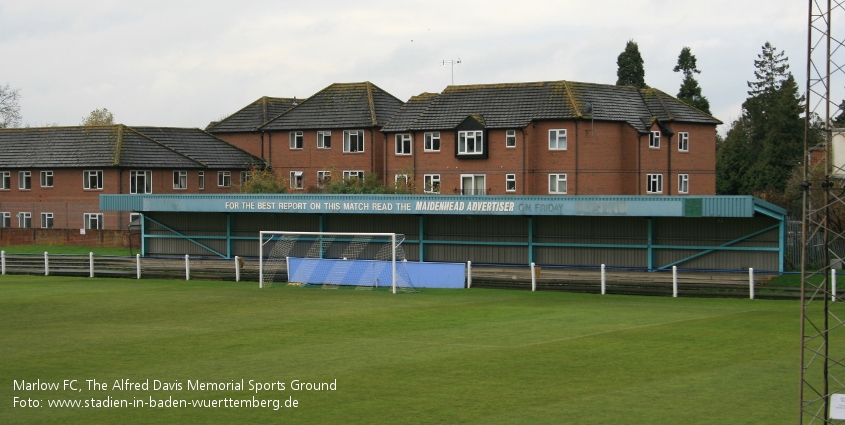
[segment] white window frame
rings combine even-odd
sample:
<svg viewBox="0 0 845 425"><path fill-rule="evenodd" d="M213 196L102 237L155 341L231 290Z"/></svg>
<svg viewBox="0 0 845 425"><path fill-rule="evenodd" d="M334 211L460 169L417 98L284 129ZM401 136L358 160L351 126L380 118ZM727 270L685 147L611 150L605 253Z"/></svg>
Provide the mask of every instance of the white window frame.
<svg viewBox="0 0 845 425"><path fill-rule="evenodd" d="M83 213L83 227L88 230L102 230L104 227L104 221L102 213ZM91 224L93 223L97 223L93 226Z"/></svg>
<svg viewBox="0 0 845 425"><path fill-rule="evenodd" d="M218 187L231 187L231 171L218 171L218 176L217 183Z"/></svg>
<svg viewBox="0 0 845 425"><path fill-rule="evenodd" d="M440 194L441 185L440 174L428 174L424 176L424 193Z"/></svg>
<svg viewBox="0 0 845 425"><path fill-rule="evenodd" d="M11 226L11 213L9 212L0 212L0 228L10 228Z"/></svg>
<svg viewBox="0 0 845 425"><path fill-rule="evenodd" d="M198 174L198 189L203 190L204 190L205 186L205 178L204 171L199 171Z"/></svg>
<svg viewBox="0 0 845 425"><path fill-rule="evenodd" d="M480 155L484 153L484 138L483 131L479 130L458 131L458 155ZM472 140L472 150L469 149L469 140Z"/></svg>
<svg viewBox="0 0 845 425"><path fill-rule="evenodd" d="M19 171L19 183L18 190L31 190L31 171Z"/></svg>
<svg viewBox="0 0 845 425"><path fill-rule="evenodd" d="M568 150L568 136L567 129L549 129L549 150Z"/></svg>
<svg viewBox="0 0 845 425"><path fill-rule="evenodd" d="M681 152L688 152L689 150L689 133L687 132L679 132L678 135L678 151Z"/></svg>
<svg viewBox="0 0 845 425"><path fill-rule="evenodd" d="M329 170L325 170L321 171L317 171L317 177L318 187L321 188L325 187L326 184L330 184L331 180L331 171Z"/></svg>
<svg viewBox="0 0 845 425"><path fill-rule="evenodd" d="M290 131L289 135L290 139L290 150L300 150L304 148L304 135L303 131Z"/></svg>
<svg viewBox="0 0 845 425"><path fill-rule="evenodd" d="M656 149L660 149L660 144L661 132L659 131L652 131L650 132L649 141L649 148Z"/></svg>
<svg viewBox="0 0 845 425"><path fill-rule="evenodd" d="M647 174L647 194L663 194L663 174Z"/></svg>
<svg viewBox="0 0 845 425"><path fill-rule="evenodd" d="M516 190L516 174L506 174L506 181L505 188L506 192L515 192Z"/></svg>
<svg viewBox="0 0 845 425"><path fill-rule="evenodd" d="M53 228L54 226L54 214L50 212L41 212L40 217L41 223L41 228Z"/></svg>
<svg viewBox="0 0 845 425"><path fill-rule="evenodd" d="M247 183L252 177L252 173L249 171L242 171L241 170L239 180L240 178L240 185L243 185Z"/></svg>
<svg viewBox="0 0 845 425"><path fill-rule="evenodd" d="M461 174L461 194L466 195L486 195L486 174ZM467 178L472 178L472 182L473 187L478 187L478 180L481 180L483 183L481 189L464 189L464 180ZM466 190L472 190L474 193L466 193ZM482 193L478 193L479 190Z"/></svg>
<svg viewBox="0 0 845 425"><path fill-rule="evenodd" d="M53 170L42 170L40 173L40 187L53 187L54 175Z"/></svg>
<svg viewBox="0 0 845 425"><path fill-rule="evenodd" d="M103 170L83 170L83 190L103 190ZM97 185L92 185L92 177Z"/></svg>
<svg viewBox="0 0 845 425"><path fill-rule="evenodd" d="M344 130L343 137L343 153L361 153L365 152L365 145L364 130ZM353 148L353 135L356 139L354 149Z"/></svg>
<svg viewBox="0 0 845 425"><path fill-rule="evenodd" d="M362 181L363 181L364 177L364 171L362 170L347 170L343 171L343 180L348 180L354 177Z"/></svg>
<svg viewBox="0 0 845 425"><path fill-rule="evenodd" d="M395 134L395 155L412 155L412 145L411 134L407 133Z"/></svg>
<svg viewBox="0 0 845 425"><path fill-rule="evenodd" d="M508 148L515 148L516 146L516 130L506 130L506 134L505 139L506 137L505 147Z"/></svg>
<svg viewBox="0 0 845 425"><path fill-rule="evenodd" d="M19 228L31 228L32 224L31 223L31 212L20 212L17 214L19 221Z"/></svg>
<svg viewBox="0 0 845 425"><path fill-rule="evenodd" d="M9 190L11 189L10 176L10 171L2 171L4 172L0 172L0 190Z"/></svg>
<svg viewBox="0 0 845 425"><path fill-rule="evenodd" d="M140 220L142 217L142 213L132 212L129 214L129 223L133 222L136 218Z"/></svg>
<svg viewBox="0 0 845 425"><path fill-rule="evenodd" d="M681 194L688 194L689 192L689 174L679 174L678 177L678 193Z"/></svg>
<svg viewBox="0 0 845 425"><path fill-rule="evenodd" d="M304 182L303 171L290 171L290 188L300 190L304 189Z"/></svg>
<svg viewBox="0 0 845 425"><path fill-rule="evenodd" d="M174 170L173 173L173 190L187 190L187 170Z"/></svg>
<svg viewBox="0 0 845 425"><path fill-rule="evenodd" d="M424 152L439 152L441 144L440 132L425 132L424 135Z"/></svg>
<svg viewBox="0 0 845 425"><path fill-rule="evenodd" d="M317 131L317 149L331 149L331 131Z"/></svg>
<svg viewBox="0 0 845 425"><path fill-rule="evenodd" d="M151 170L130 170L130 194L152 194L152 174ZM144 183L143 191L139 191L138 183L142 176Z"/></svg>
<svg viewBox="0 0 845 425"><path fill-rule="evenodd" d="M396 174L394 177L394 184L397 185L401 182L399 181L402 180L402 184L404 185L408 185L409 183L409 175L407 174Z"/></svg>
<svg viewBox="0 0 845 425"><path fill-rule="evenodd" d="M568 190L568 181L567 174L563 173L564 174L549 174L549 194L567 194Z"/></svg>

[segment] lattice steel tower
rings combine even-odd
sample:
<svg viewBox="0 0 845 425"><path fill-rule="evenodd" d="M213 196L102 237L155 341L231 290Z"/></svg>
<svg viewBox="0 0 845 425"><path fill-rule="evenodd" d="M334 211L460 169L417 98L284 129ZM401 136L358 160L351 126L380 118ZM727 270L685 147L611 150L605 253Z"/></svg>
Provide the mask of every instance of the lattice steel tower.
<svg viewBox="0 0 845 425"><path fill-rule="evenodd" d="M840 144L840 131L835 127L833 119L841 113L839 109L845 77L845 45L840 37L845 31L834 30L834 23L841 29L845 26L845 0L809 0L807 54L807 70L805 134L803 169L804 175L803 207L801 240L803 247L801 266L802 277L801 316L801 382L799 391L801 407L799 424L845 423L831 417L830 406L836 394L845 394L845 301L835 296L835 277L831 272L845 256L845 168L845 137ZM841 97L831 97L832 90Z"/></svg>

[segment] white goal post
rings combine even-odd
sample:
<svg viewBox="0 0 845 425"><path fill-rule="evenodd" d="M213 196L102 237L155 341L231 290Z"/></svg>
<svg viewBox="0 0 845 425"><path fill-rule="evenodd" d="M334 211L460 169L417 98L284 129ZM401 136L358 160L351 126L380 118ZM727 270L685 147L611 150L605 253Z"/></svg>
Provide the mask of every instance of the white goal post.
<svg viewBox="0 0 845 425"><path fill-rule="evenodd" d="M406 267L403 244L404 235L393 233L310 232L282 231L260 231L259 265L259 288L271 285L275 281L284 281L311 285L320 284L333 287L343 285L366 287L387 286L388 280L393 293L398 289L407 290L413 289Z"/></svg>

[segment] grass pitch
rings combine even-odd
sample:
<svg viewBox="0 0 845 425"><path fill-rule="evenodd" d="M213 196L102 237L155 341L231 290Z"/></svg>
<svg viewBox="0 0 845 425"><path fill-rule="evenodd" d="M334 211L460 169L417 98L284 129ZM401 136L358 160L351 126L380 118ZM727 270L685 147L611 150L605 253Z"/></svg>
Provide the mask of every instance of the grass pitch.
<svg viewBox="0 0 845 425"><path fill-rule="evenodd" d="M489 290L428 290L415 294L277 286L261 290L253 283L0 276L0 424L180 423L334 423L589 424L612 423L639 424L760 424L793 423L797 416L799 303L795 301L669 298ZM48 407L49 400L104 405L128 401L128 407ZM165 403L218 402L218 407L149 407L149 401ZM295 390L295 381L337 386L319 391ZM23 384L58 384L58 390L20 389ZM267 400L267 407L242 407L252 400ZM41 407L19 407L22 400L39 400ZM249 386L249 380L265 384L258 394ZM147 382L148 388L130 389L132 384ZM285 400L297 400L297 407L285 407ZM107 386L89 388L88 379ZM191 383L207 384L202 389L190 388ZM72 384L77 391L64 388L67 379Z"/></svg>

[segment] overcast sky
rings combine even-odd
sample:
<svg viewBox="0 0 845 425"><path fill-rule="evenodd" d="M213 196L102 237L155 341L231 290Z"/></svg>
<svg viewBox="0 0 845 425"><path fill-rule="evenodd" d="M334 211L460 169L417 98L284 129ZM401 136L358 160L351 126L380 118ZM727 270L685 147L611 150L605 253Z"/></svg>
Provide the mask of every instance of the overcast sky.
<svg viewBox="0 0 845 425"><path fill-rule="evenodd" d="M807 2L791 0L748 1L744 0L673 1L669 0L525 0L327 1L245 0L221 2L206 0L96 1L0 0L0 84L20 89L23 125L77 125L94 109L107 107L121 124L202 128L262 97L306 97L333 83L369 81L402 100L423 92L440 92L451 83L452 67L443 60L462 60L454 69L454 84L474 84L563 80L609 84L616 83L616 59L630 38L637 42L644 60L646 84L676 96L682 76L672 71L682 47L689 46L702 73L697 77L715 117L727 123L739 116L761 47L767 40L789 57L791 68L803 90L806 79Z"/></svg>

